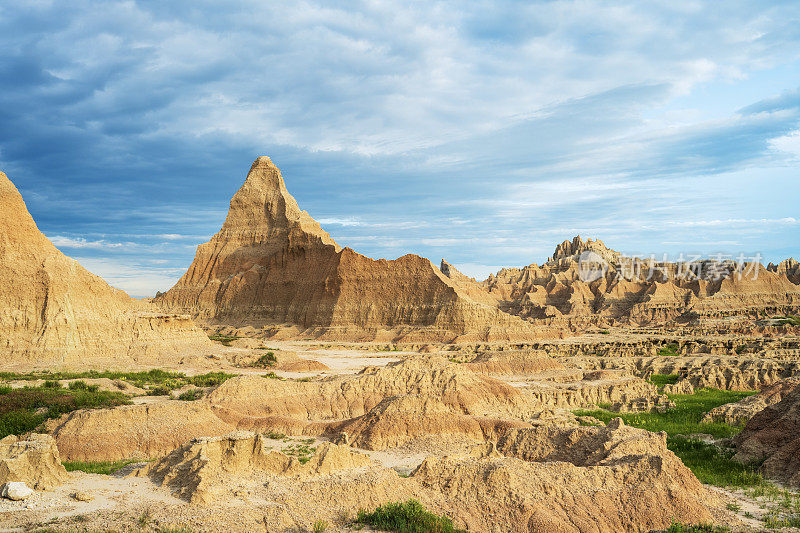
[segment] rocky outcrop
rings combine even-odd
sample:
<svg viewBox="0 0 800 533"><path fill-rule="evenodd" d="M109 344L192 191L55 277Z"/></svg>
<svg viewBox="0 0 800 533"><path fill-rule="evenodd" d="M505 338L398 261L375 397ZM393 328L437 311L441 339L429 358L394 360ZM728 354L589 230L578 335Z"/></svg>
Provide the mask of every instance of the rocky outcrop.
<svg viewBox="0 0 800 533"><path fill-rule="evenodd" d="M702 423L721 422L735 426L743 425L756 414L768 407L778 403L800 385L800 377L783 380L763 388L759 393L745 398L737 402L721 405L708 412L703 418Z"/></svg>
<svg viewBox="0 0 800 533"><path fill-rule="evenodd" d="M800 387L795 387L792 391L785 395L780 402L765 408L751 417L743 429L734 439L737 452L734 458L742 462L763 461L760 471L765 476L795 486L800 486Z"/></svg>
<svg viewBox="0 0 800 533"><path fill-rule="evenodd" d="M54 439L49 435L33 433L24 438L10 435L0 440L0 485L13 482L21 482L28 486L37 490L49 490L67 481L69 475L61 463L59 452Z"/></svg>
<svg viewBox="0 0 800 533"><path fill-rule="evenodd" d="M319 447L307 462L302 462L296 457L287 455L270 447L263 435L245 432L238 432L219 437L195 439L179 447L165 457L151 464L143 473L159 483L170 487L180 496L193 503L209 504L216 500L215 493L226 486L228 481L232 479L239 481L243 478L262 478L266 476L303 476L326 475L344 470L355 469L374 464L367 456L348 447L327 443Z"/></svg>
<svg viewBox="0 0 800 533"><path fill-rule="evenodd" d="M503 269L478 285L496 297L499 307L539 324L582 330L591 325L650 325L711 324L715 327L728 327L744 319L751 330L756 327L755 320L765 316L796 314L800 311L800 283L796 261L790 260L767 268L755 263L741 263L731 260L708 260L682 263L627 257L606 247L601 240L575 238L558 245L552 257L542 265L533 264L523 268Z"/></svg>
<svg viewBox="0 0 800 533"><path fill-rule="evenodd" d="M498 453L482 458L448 457L426 459L411 477L426 489L439 492L456 506L455 517L473 531L497 531L511 529L515 531L635 531L665 529L677 517L685 523L705 523L713 520L709 508L716 500L666 446L666 435L624 427L618 418L606 427L568 429L547 427L513 430L497 444Z"/></svg>
<svg viewBox="0 0 800 533"><path fill-rule="evenodd" d="M77 262L61 253L38 229L18 191L6 175L0 172L0 364L21 363L51 367L55 365L78 367L83 366L147 364L166 359L177 362L181 355L211 349L211 343L186 315L164 313L150 303L132 298L81 267Z"/></svg>
<svg viewBox="0 0 800 533"><path fill-rule="evenodd" d="M172 289L156 298L158 305L175 312L188 313L210 323L268 328L288 324L299 326L306 336L311 335L332 339L370 340L375 339L433 340L534 338L542 333L518 318L502 312L492 305L475 301L426 259L409 254L392 261L370 259L347 248L342 249L305 211L301 211L287 190L279 170L268 157L259 157L253 164L244 184L231 201L227 218L220 231L208 242L199 246L194 261L186 273Z"/></svg>
<svg viewBox="0 0 800 533"><path fill-rule="evenodd" d="M201 436L219 436L230 432L235 429L217 418L206 402L163 401L159 403L125 406L109 409L93 409L74 411L48 423L47 427L55 439L63 459L73 461L109 461L133 458L147 459L167 453L188 440Z"/></svg>

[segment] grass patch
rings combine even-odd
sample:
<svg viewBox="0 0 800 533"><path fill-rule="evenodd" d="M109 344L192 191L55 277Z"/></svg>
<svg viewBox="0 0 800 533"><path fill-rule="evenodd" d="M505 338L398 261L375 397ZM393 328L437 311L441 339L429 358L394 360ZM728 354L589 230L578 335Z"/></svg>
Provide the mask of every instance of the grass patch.
<svg viewBox="0 0 800 533"><path fill-rule="evenodd" d="M674 384L678 381L680 376L677 374L667 374L669 375L661 374L652 374L649 379L651 383L659 387L662 387L668 384Z"/></svg>
<svg viewBox="0 0 800 533"><path fill-rule="evenodd" d="M731 531L727 528L710 524L685 525L678 522L673 522L665 531L665 533L726 533Z"/></svg>
<svg viewBox="0 0 800 533"><path fill-rule="evenodd" d="M607 423L614 418L621 417L626 424L656 432L665 431L672 436L681 434L706 433L718 438L733 437L741 429L721 422L701 423L703 416L714 407L725 404L738 401L755 393L754 391L727 391L706 388L701 389L690 395L678 394L668 396L677 405L662 413L654 412L619 413L605 409L593 410L578 410L574 413L579 416L591 416Z"/></svg>
<svg viewBox="0 0 800 533"><path fill-rule="evenodd" d="M690 439L679 437L668 437L667 445L695 475L703 483L724 487L756 487L767 483L757 471L759 465L746 465L732 460L733 450L723 450L713 445Z"/></svg>
<svg viewBox="0 0 800 533"><path fill-rule="evenodd" d="M26 387L15 389L3 386L0 390L0 438L13 434L19 435L34 430L46 420L59 417L63 414L79 409L113 407L131 403L128 397L119 392L78 389L67 389L47 387Z"/></svg>
<svg viewBox="0 0 800 533"><path fill-rule="evenodd" d="M389 503L380 506L371 512L360 510L357 519L358 523L369 525L378 530L402 533L453 533L462 531L455 528L449 518L428 512L418 501L412 499L405 502Z"/></svg>
<svg viewBox="0 0 800 533"><path fill-rule="evenodd" d="M679 355L679 344L672 342L674 343L669 343L662 347L657 351L657 356L668 356L670 357Z"/></svg>
<svg viewBox="0 0 800 533"><path fill-rule="evenodd" d="M44 380L48 383L63 380L76 380L105 378L113 380L122 380L142 389L161 387L171 390L190 384L199 387L216 386L235 375L222 372L214 372L193 376L188 376L182 372L175 372L158 369L152 369L148 371L131 372L117 371L98 371L92 370L84 372L33 372L24 374L9 372L0 372L0 380L11 381L23 381ZM70 384L70 388L84 388L89 391L93 386L87 385L78 385Z"/></svg>
<svg viewBox="0 0 800 533"><path fill-rule="evenodd" d="M778 320L778 324L781 325L800 326L800 316L794 316L790 315L785 317L774 317Z"/></svg>
<svg viewBox="0 0 800 533"><path fill-rule="evenodd" d="M230 345L232 341L239 339L240 337L236 336L220 334L213 334L208 336L210 340L218 342L226 346Z"/></svg>
<svg viewBox="0 0 800 533"><path fill-rule="evenodd" d="M255 367L264 368L274 367L277 363L277 359L273 351L269 351L260 356L251 366Z"/></svg>
<svg viewBox="0 0 800 533"><path fill-rule="evenodd" d="M199 399L203 397L203 392L199 389L192 389L184 392L179 395L176 399L183 401L194 401Z"/></svg>
<svg viewBox="0 0 800 533"><path fill-rule="evenodd" d="M690 395L680 394L668 396L677 405L665 412L617 413L606 409L592 410L578 410L574 413L579 416L590 416L607 423L614 418L621 417L626 424L655 432L665 431L668 435L667 445L702 482L718 486L759 487L767 484L757 472L757 465L742 465L732 459L733 453L693 439L689 439L683 436L695 433L706 433L718 438L733 437L741 428L719 422L701 423L703 416L714 407L736 401L756 393L748 391L726 391L714 389L701 389ZM666 380L667 376L661 376L655 380Z"/></svg>
<svg viewBox="0 0 800 533"><path fill-rule="evenodd" d="M67 461L61 462L67 471L80 471L89 473L109 475L115 471L129 464L140 461L133 459L124 459L126 460L93 462L71 461Z"/></svg>

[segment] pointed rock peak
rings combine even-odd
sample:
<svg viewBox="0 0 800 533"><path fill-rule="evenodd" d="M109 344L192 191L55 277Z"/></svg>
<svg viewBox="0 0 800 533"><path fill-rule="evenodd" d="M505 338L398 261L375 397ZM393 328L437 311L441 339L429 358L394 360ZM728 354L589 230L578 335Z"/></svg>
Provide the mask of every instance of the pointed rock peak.
<svg viewBox="0 0 800 533"><path fill-rule="evenodd" d="M588 239L585 241L578 235L573 238L572 241L566 240L556 246L553 256L549 259L554 261L563 258L572 257L586 251L592 251L597 252L602 256L606 255L605 253L610 251L601 240Z"/></svg>
<svg viewBox="0 0 800 533"><path fill-rule="evenodd" d="M248 239L254 242L277 238L278 234L285 236L297 230L309 237L316 238L325 243L340 248L333 240L307 212L301 210L293 196L288 191L280 171L268 156L260 156L252 164L245 182L231 200L228 214L219 236L229 236L234 233L246 234Z"/></svg>
<svg viewBox="0 0 800 533"><path fill-rule="evenodd" d="M52 245L39 230L28 209L21 195L15 186L5 173L0 172L0 235L4 241L23 241L34 242L40 246L52 247Z"/></svg>
<svg viewBox="0 0 800 533"><path fill-rule="evenodd" d="M468 281L475 282L474 279L469 277L462 273L455 267L444 259L442 259L440 269L443 274L449 278L455 281Z"/></svg>

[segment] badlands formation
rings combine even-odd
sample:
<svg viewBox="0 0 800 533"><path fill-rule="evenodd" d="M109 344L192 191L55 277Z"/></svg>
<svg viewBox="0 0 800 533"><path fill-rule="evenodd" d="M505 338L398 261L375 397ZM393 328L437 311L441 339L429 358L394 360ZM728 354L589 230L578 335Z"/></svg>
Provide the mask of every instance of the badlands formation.
<svg viewBox="0 0 800 533"><path fill-rule="evenodd" d="M149 302L129 298L63 255L38 230L18 192L4 174L0 180L2 342L0 374L0 498L0 530L241 531L370 531L368 515L379 507L412 499L464 531L664 531L676 524L715 524L743 531L792 517L708 474L745 468L763 488L773 481L799 487L800 369L800 267L794 259L767 266L708 260L688 277L680 264L629 259L593 239L564 241L545 264L503 270L479 283L443 260L439 266L413 254L391 261L370 259L338 244L295 201L269 157L255 160L217 235L199 247L190 268L174 287ZM443 526L413 531L449 531Z"/></svg>
<svg viewBox="0 0 800 533"><path fill-rule="evenodd" d="M158 361L174 361L182 355L198 354L210 348L209 341L187 315L165 313L153 304L134 299L86 270L74 260L61 253L38 229L17 189L5 174L0 171L0 334L0 366L8 367L10 363L67 366L105 365L154 364Z"/></svg>

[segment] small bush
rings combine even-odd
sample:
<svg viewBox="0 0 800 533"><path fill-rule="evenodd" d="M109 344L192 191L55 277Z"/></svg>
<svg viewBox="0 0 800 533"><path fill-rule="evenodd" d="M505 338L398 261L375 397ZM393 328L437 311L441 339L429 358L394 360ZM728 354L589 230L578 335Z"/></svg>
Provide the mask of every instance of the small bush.
<svg viewBox="0 0 800 533"><path fill-rule="evenodd" d="M53 389L58 389L62 387L60 381L54 380L46 380L41 387Z"/></svg>
<svg viewBox="0 0 800 533"><path fill-rule="evenodd" d="M361 510L358 513L357 521L362 524L366 524L378 530L389 531L400 533L452 533L462 531L455 528L449 518L436 515L428 511L417 501L412 499L402 503L388 503L380 506L372 512Z"/></svg>
<svg viewBox="0 0 800 533"><path fill-rule="evenodd" d="M208 387L217 386L234 376L233 374L229 374L219 371L217 372L211 372L186 378L188 383L198 387Z"/></svg>
<svg viewBox="0 0 800 533"><path fill-rule="evenodd" d="M661 387L668 384L675 384L678 380L680 376L676 374L670 374L666 375L662 374L651 374L649 381L655 385Z"/></svg>
<svg viewBox="0 0 800 533"><path fill-rule="evenodd" d="M266 368L274 366L277 364L277 360L273 351L269 351L258 358L253 364L254 367Z"/></svg>
<svg viewBox="0 0 800 533"><path fill-rule="evenodd" d="M194 401L202 398L203 394L200 389L193 389L182 392L177 399L183 401Z"/></svg>
<svg viewBox="0 0 800 533"><path fill-rule="evenodd" d="M314 522L313 527L313 532L316 533L322 533L327 530L329 524L325 521L319 520Z"/></svg>

